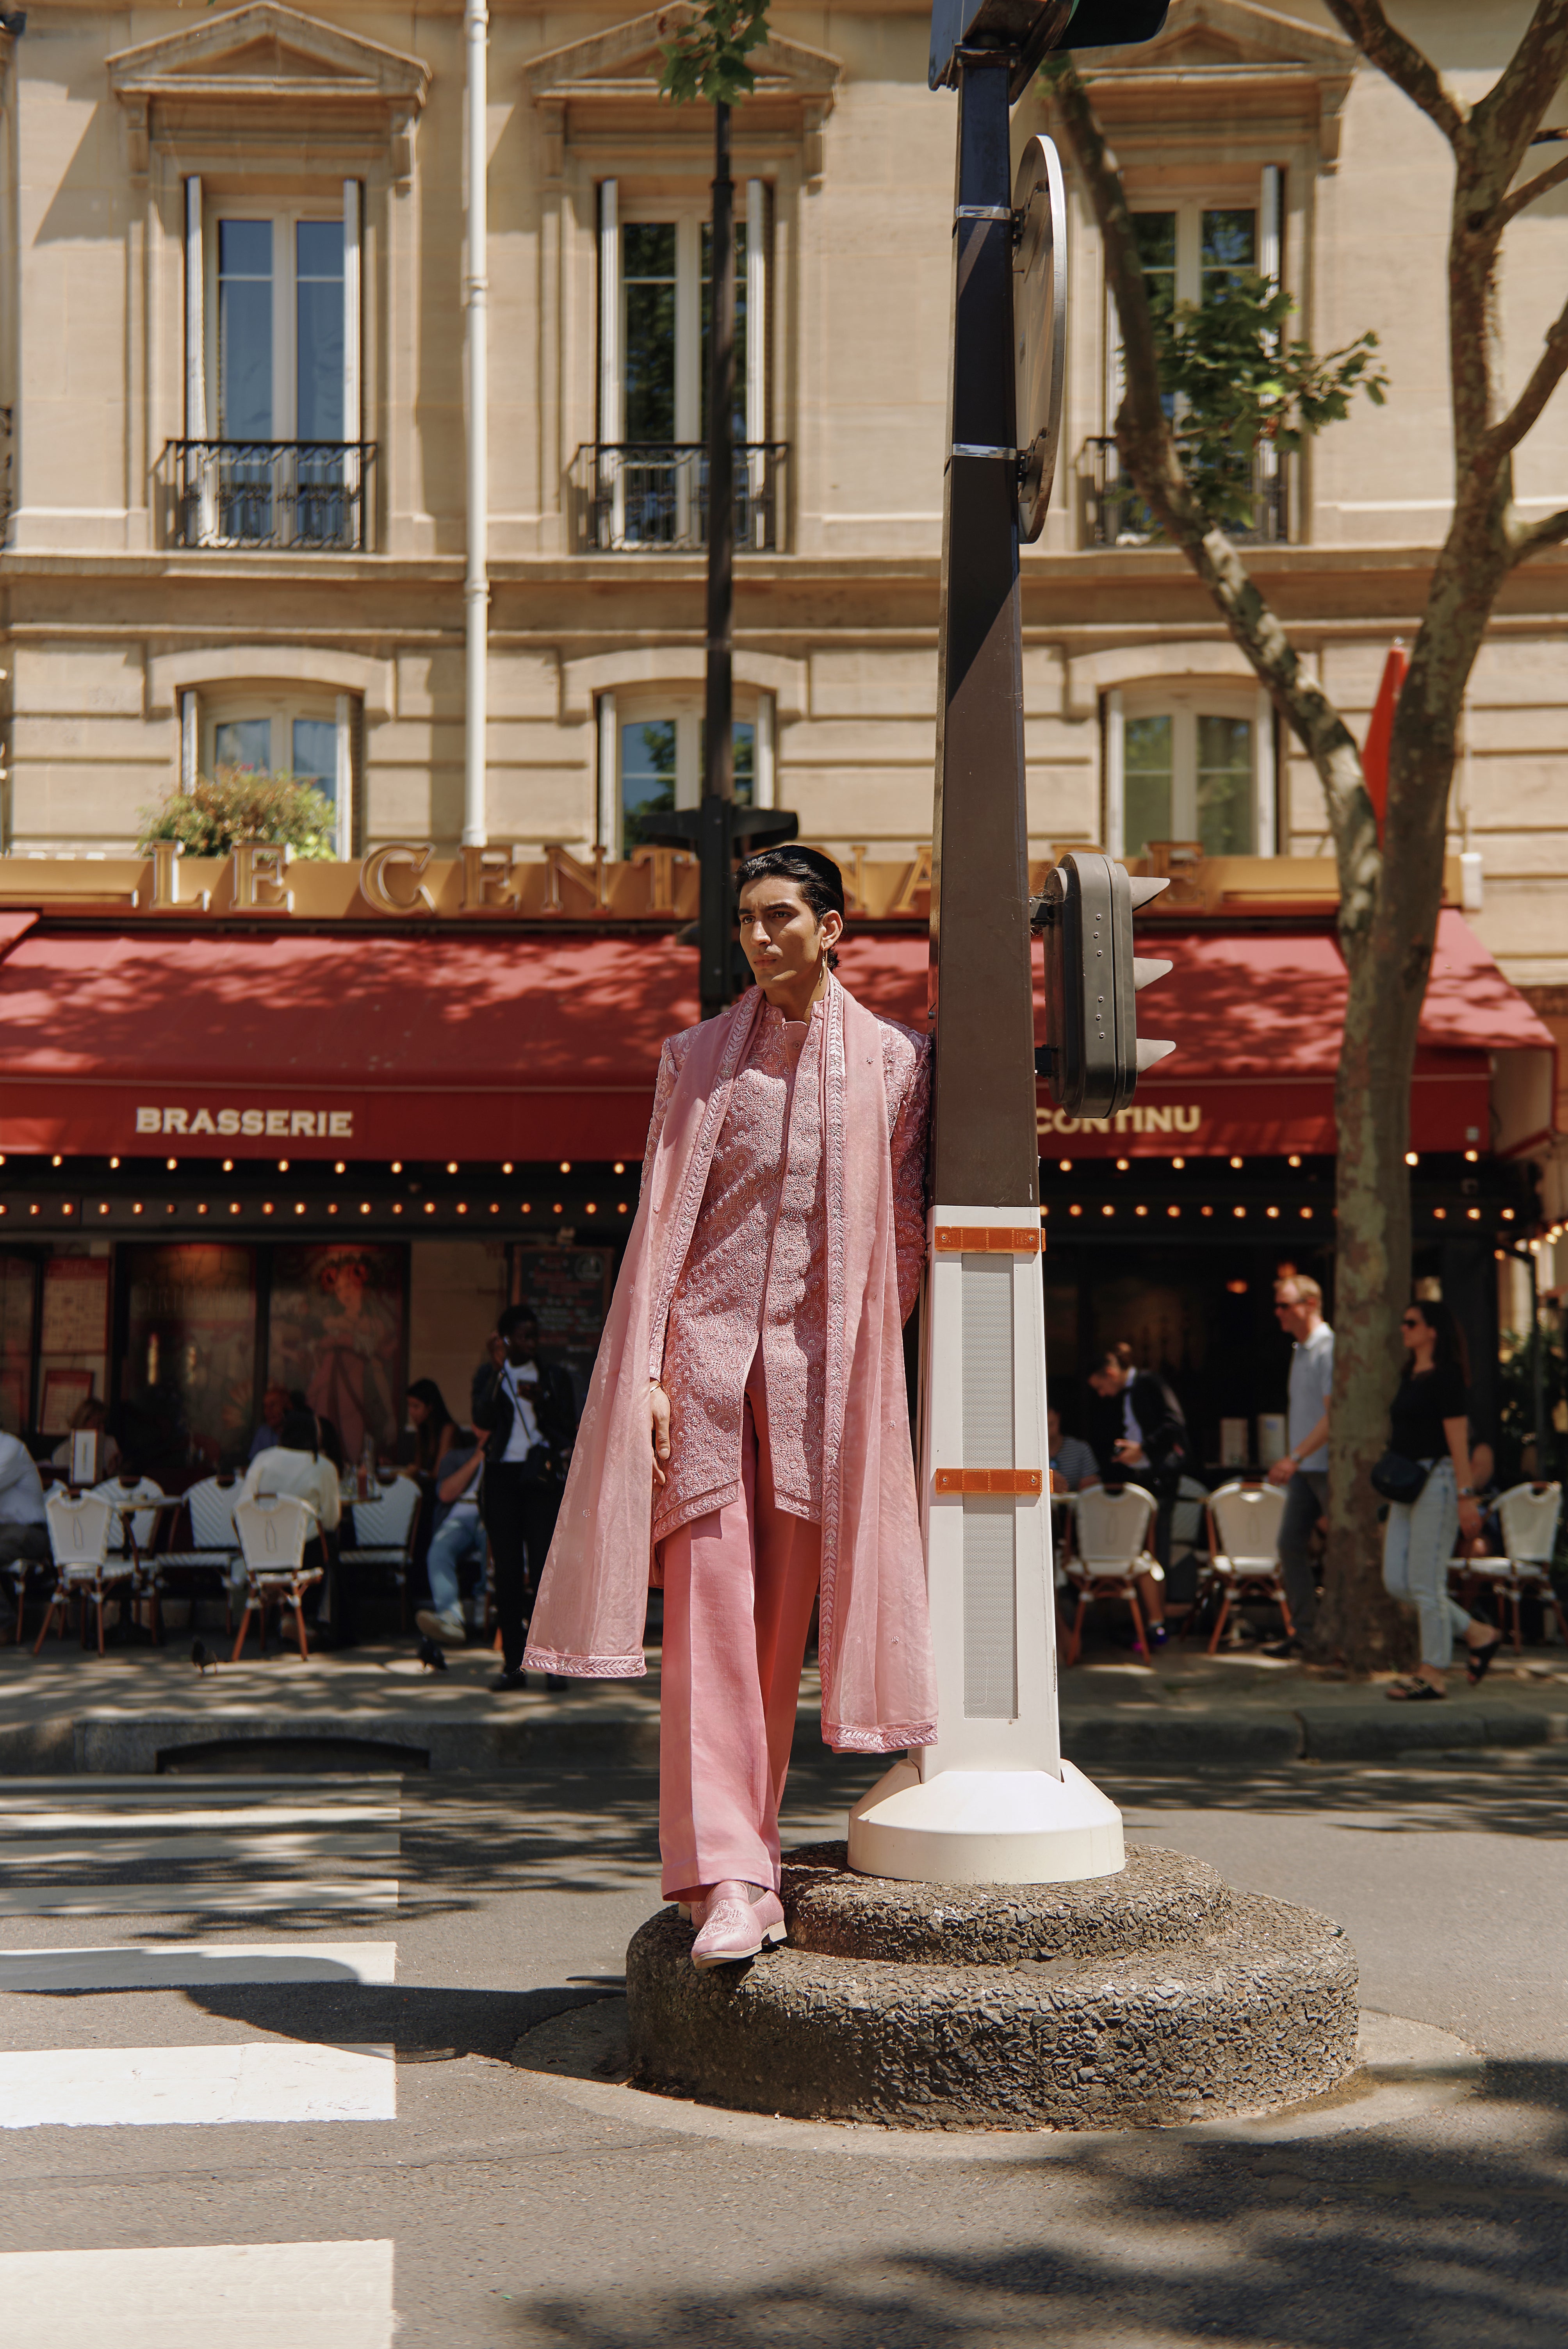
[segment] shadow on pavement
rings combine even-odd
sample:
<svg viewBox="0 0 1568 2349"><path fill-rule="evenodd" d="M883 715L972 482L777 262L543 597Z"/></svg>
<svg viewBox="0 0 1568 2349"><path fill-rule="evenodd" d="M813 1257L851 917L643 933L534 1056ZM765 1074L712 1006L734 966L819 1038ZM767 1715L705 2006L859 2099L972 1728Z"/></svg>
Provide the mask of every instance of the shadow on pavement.
<svg viewBox="0 0 1568 2349"><path fill-rule="evenodd" d="M1480 2099L1553 2116L1528 2152L1500 2147L1491 2130L1504 2116L1475 2111L1464 2142L1439 2147L1381 2132L1258 2147L1140 2138L992 2174L995 2227L1014 2209L1025 2212L1012 2240L988 2250L929 2249L932 2228L900 2248L883 2188L900 2173L861 2161L843 2178L846 2211L862 2196L885 2246L871 2255L799 2260L766 2285L663 2293L627 2284L583 2298L537 2297L510 2312L513 2340L548 2349L645 2349L645 2344L722 2342L730 2349L1181 2349L1198 2342L1305 2349L1561 2349L1568 2310L1568 2064L1497 2066ZM770 2192L767 2157L754 2157L753 2189ZM745 2182L738 2148L731 2147L738 2192ZM724 2269L724 2241L714 2240L713 2267Z"/></svg>

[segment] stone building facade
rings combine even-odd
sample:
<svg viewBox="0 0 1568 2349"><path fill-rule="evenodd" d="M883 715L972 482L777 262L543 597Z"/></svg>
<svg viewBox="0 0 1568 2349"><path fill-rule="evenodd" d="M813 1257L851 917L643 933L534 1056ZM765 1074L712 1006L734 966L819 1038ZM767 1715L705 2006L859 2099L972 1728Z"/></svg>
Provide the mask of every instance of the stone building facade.
<svg viewBox="0 0 1568 2349"><path fill-rule="evenodd" d="M224 758L315 775L335 801L344 854L404 840L451 852L465 829L466 279L488 282L488 700L480 829L522 854L620 852L627 807L696 791L703 653L702 354L710 119L655 98L663 16L498 0L488 16L487 249L469 252L461 7L253 4L211 15L61 2L5 41L0 384L9 512L0 573L7 731L0 841L9 853L123 854L147 805ZM758 798L795 809L805 836L875 861L907 858L930 833L942 460L948 346L953 101L926 90L927 15L899 0L777 11L756 94L736 116L743 348L737 419L748 445L736 614L739 769ZM1320 349L1377 328L1391 391L1259 484L1255 570L1345 709L1367 711L1391 637L1411 626L1450 492L1443 307L1448 156L1434 130L1305 1L1179 0L1151 47L1093 60L1098 97L1155 258L1184 296L1233 265L1277 272ZM1117 360L1091 222L1069 173L1070 357L1056 508L1023 570L1031 852L1090 842L1132 854L1154 833L1237 854L1322 854L1320 796L1179 556L1146 542L1106 445ZM1510 977L1531 991L1568 988L1568 798L1563 791L1568 552L1557 550L1511 581L1474 677L1449 847L1480 854L1474 925ZM1562 300L1568 211L1559 195L1510 230L1501 333L1519 378ZM1523 16L1413 2L1404 18L1464 93L1491 82ZM1568 400L1558 395L1520 458L1526 512L1568 498ZM1016 109L1017 141L1048 122L1036 96Z"/></svg>

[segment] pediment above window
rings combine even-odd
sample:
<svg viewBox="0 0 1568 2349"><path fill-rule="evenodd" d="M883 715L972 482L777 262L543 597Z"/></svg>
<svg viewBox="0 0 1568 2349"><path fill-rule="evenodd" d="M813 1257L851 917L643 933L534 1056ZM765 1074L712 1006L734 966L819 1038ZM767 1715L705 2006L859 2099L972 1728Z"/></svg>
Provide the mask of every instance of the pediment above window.
<svg viewBox="0 0 1568 2349"><path fill-rule="evenodd" d="M706 107L671 109L658 95L663 46L698 12L687 0L673 0L673 4L536 57L523 72L524 89L543 116L547 176L557 176L568 123L609 126L658 108L679 135L708 140ZM775 123L787 112L804 130L808 149L807 177L820 174L820 131L832 107L842 68L834 56L774 35L750 54L757 88L737 111L737 133L743 135L748 123Z"/></svg>
<svg viewBox="0 0 1568 2349"><path fill-rule="evenodd" d="M1109 124L1203 116L1230 129L1242 118L1261 127L1294 118L1315 119L1319 155L1330 166L1337 160L1341 113L1358 58L1353 43L1245 0L1173 0L1161 34L1135 49L1081 50L1075 60L1095 92L1096 106Z"/></svg>
<svg viewBox="0 0 1568 2349"><path fill-rule="evenodd" d="M146 146L176 119L186 129L244 110L252 121L271 124L284 113L297 125L302 108L313 117L365 115L370 109L386 123L394 140L406 145L408 127L424 104L431 76L425 62L268 0L254 3L114 54L106 60L111 90L128 109L132 125L133 169L146 170Z"/></svg>

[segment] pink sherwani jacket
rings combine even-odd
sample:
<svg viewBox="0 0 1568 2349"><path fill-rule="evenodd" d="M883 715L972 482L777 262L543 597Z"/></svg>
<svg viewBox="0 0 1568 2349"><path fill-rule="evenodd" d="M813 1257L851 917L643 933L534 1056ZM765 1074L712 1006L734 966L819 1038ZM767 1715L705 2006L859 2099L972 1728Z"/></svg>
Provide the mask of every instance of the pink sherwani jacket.
<svg viewBox="0 0 1568 2349"><path fill-rule="evenodd" d="M911 1185L923 1158L927 1050L923 1040L872 1015L833 978L812 1022L792 1081L769 1040L768 1009L757 990L667 1047L642 1194L600 1349L524 1657L532 1668L597 1677L638 1677L655 1532L647 1386L698 1325L686 1305L709 1278L717 1320L736 1333L720 1370L702 1369L690 1483L660 1526L716 1507L738 1483L746 1377L762 1335L771 1442L776 1407L817 1459L794 1470L795 1499L821 1526L820 1636L823 1738L838 1749L883 1752L934 1743L936 1695L903 1368L902 1324L918 1267ZM810 1289L821 1295L820 1371L809 1319L794 1313L795 1355L769 1319ZM772 1123L771 1198L760 1156L734 1148L750 1107ZM779 1231L793 1232L775 1269ZM904 1204L895 1208L895 1151ZM810 1398L820 1389L820 1440Z"/></svg>
<svg viewBox="0 0 1568 2349"><path fill-rule="evenodd" d="M655 1498L654 1540L738 1498L746 1389L754 1365L764 1402L775 1500L783 1511L817 1523L820 1518L826 1333L825 1195L820 1059L827 1006L818 1003L808 1023L787 1023L778 1008L763 1001L736 1078L689 1246L664 1326L652 1331L649 1378L660 1380L671 1398L672 1447L666 1483ZM925 1249L925 1169L931 1057L929 1040L892 1021L879 1020L886 1094L900 1309L906 1318L918 1292ZM700 1029L670 1038L663 1050L644 1169L647 1180L679 1071Z"/></svg>

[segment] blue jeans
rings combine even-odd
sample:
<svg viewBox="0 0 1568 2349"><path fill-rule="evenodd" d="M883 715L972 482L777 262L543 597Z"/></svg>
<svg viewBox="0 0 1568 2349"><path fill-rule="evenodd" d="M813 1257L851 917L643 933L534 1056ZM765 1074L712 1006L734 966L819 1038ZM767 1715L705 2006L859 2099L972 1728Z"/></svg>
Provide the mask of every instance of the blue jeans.
<svg viewBox="0 0 1568 2349"><path fill-rule="evenodd" d="M1390 1503L1386 1526L1383 1576L1386 1587L1394 1598L1414 1606L1418 1616L1421 1663L1445 1670L1451 1663L1454 1635L1465 1632L1470 1619L1464 1609L1448 1597L1448 1575L1458 1529L1457 1493L1451 1458L1445 1457L1434 1465L1415 1504Z"/></svg>
<svg viewBox="0 0 1568 2349"><path fill-rule="evenodd" d="M432 1537L428 1556L428 1569L433 1609L438 1615L459 1614L462 1601L458 1569L465 1560L476 1560L482 1575L485 1554L485 1532L478 1507L455 1506Z"/></svg>

